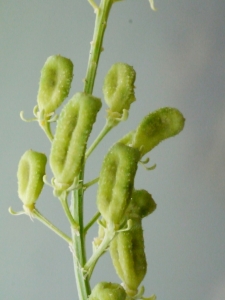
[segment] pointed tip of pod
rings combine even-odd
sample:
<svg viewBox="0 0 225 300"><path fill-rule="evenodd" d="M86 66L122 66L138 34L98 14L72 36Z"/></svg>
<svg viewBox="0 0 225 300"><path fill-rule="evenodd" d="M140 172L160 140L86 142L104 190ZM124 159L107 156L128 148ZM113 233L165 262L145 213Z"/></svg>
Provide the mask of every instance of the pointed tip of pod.
<svg viewBox="0 0 225 300"><path fill-rule="evenodd" d="M71 60L60 55L53 55L48 58L45 63L41 71L40 83L39 84L39 89L37 97L38 106L40 111L44 110L45 114L49 114L55 111L61 104L68 95L69 93L73 76L73 64Z"/></svg>
<svg viewBox="0 0 225 300"><path fill-rule="evenodd" d="M136 100L134 90L135 87L134 84L136 76L136 73L132 66L124 63L115 63L110 69L105 77L103 86L103 90L104 98L111 111L114 112L122 113L124 109L129 110L131 104Z"/></svg>
<svg viewBox="0 0 225 300"><path fill-rule="evenodd" d="M18 195L24 205L28 208L34 208L34 205L40 194L42 190L44 184L43 179L44 174L45 176L45 169L47 161L47 158L45 154L41 153L31 150L27 150L21 158L19 162L17 174L18 182Z"/></svg>

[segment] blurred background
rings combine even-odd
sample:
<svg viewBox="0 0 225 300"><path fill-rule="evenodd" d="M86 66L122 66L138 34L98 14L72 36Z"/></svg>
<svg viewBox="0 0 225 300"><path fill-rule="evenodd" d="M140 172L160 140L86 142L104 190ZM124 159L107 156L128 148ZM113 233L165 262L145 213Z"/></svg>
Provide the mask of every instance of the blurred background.
<svg viewBox="0 0 225 300"><path fill-rule="evenodd" d="M139 165L135 187L148 189L158 205L156 212L144 220L145 245L148 262L148 273L143 283L146 288L146 297L155 292L158 300L225 300L225 89L225 0L156 1L157 12L151 11L147 0L127 0L113 5L103 45L105 50L100 60L94 95L100 98L103 78L114 62L125 62L133 66L137 73L136 86L137 101L131 107L129 119L122 123L107 136L88 160L86 176L87 181L96 177L100 169L102 159L110 145L136 126L147 113L164 106L176 107L184 114L186 121L184 130L177 136L162 143L150 153L150 164L157 164L155 171L147 171ZM0 207L0 298L6 300L37 299L77 299L71 254L66 244L36 220L32 221L25 215L14 217L7 212L10 206L17 211L21 210L22 204L18 198L16 173L19 159L26 150L31 148L49 154L49 143L36 122L26 123L20 120L19 113L22 109L26 118L31 118L36 99L41 68L49 55L60 54L71 59L74 64L74 77L70 97L83 88L82 80L85 76L90 44L92 38L95 16L88 1L68 0L1 0L0 34L1 38L0 59L1 142L0 171L1 198ZM46 185L36 207L49 219L68 234L70 230L59 203L53 196L51 188ZM112 267L110 258L107 253L99 262L91 282L92 286L101 281L121 282ZM87 191L85 201L85 223L96 211L96 186ZM90 138L90 143L105 123L105 103ZM93 227L87 239L88 256L91 256L91 243L98 227ZM48 168L48 181L53 176Z"/></svg>

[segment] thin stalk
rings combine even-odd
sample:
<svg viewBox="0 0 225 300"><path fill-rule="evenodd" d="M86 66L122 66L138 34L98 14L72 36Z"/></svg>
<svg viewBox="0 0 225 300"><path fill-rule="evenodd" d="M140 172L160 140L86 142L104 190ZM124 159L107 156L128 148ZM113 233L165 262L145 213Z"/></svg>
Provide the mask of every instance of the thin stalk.
<svg viewBox="0 0 225 300"><path fill-rule="evenodd" d="M36 209L35 209L32 211L32 215L37 219L51 230L54 232L68 243L71 245L72 240L64 233L54 225L48 220Z"/></svg>
<svg viewBox="0 0 225 300"><path fill-rule="evenodd" d="M124 121L128 118L128 111L124 109L122 115L119 117L117 113L115 113L111 112L106 118L106 122L103 128L97 137L89 148L86 152L85 156L85 160L86 160L97 146L110 130L119 124L119 122ZM109 114L109 111L108 112Z"/></svg>
<svg viewBox="0 0 225 300"><path fill-rule="evenodd" d="M79 227L78 223L76 223L73 217L69 208L67 200L67 196L66 196L62 198L60 198L60 201L62 205L64 211L70 223L72 228L78 233L79 231Z"/></svg>
<svg viewBox="0 0 225 300"><path fill-rule="evenodd" d="M85 190L91 186L98 182L99 178L99 177L96 178L88 182L83 185L83 189Z"/></svg>
<svg viewBox="0 0 225 300"><path fill-rule="evenodd" d="M105 234L103 239L101 243L87 262L84 267L84 271L87 272L88 277L90 280L91 275L96 264L98 260L103 254L107 249L110 243L114 237L115 237L116 233L114 226L112 226L110 227L105 229Z"/></svg>
<svg viewBox="0 0 225 300"><path fill-rule="evenodd" d="M101 215L100 212L97 212L88 223L84 228L84 232L85 236L88 230L98 219Z"/></svg>
<svg viewBox="0 0 225 300"><path fill-rule="evenodd" d="M97 137L89 148L86 152L85 157L85 159L87 159L93 151L105 136L113 127L114 126L109 125L109 124L107 121L105 125Z"/></svg>

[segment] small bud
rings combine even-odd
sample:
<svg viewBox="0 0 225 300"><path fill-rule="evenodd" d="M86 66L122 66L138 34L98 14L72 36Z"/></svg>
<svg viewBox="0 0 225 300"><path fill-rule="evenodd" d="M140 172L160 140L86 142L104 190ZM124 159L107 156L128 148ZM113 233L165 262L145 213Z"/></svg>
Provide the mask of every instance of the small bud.
<svg viewBox="0 0 225 300"><path fill-rule="evenodd" d="M112 112L118 112L122 115L123 109L129 110L131 103L136 100L134 92L134 84L136 73L132 66L124 63L116 63L111 67L106 76L104 80L103 88L103 92L105 100L109 107Z"/></svg>
<svg viewBox="0 0 225 300"><path fill-rule="evenodd" d="M96 118L96 116L101 107L101 100L85 93L77 93L64 107L59 117L53 142L50 155L50 165L56 181L56 186L58 182L59 190L67 189L78 175L81 170L83 159L85 153L87 141Z"/></svg>
<svg viewBox="0 0 225 300"><path fill-rule="evenodd" d="M157 205L156 204L151 195L145 190L134 190L132 194L132 197L129 205L126 212L127 218L127 219L142 218L146 217L147 216L153 212L156 208Z"/></svg>
<svg viewBox="0 0 225 300"><path fill-rule="evenodd" d="M119 143L116 143L109 151L105 157L101 168L99 180L98 184L99 184L97 195L97 205L100 212L107 223L113 223L119 225L123 220L124 214L130 201L133 188L134 179L136 172L140 154L138 150Z"/></svg>
<svg viewBox="0 0 225 300"><path fill-rule="evenodd" d="M126 295L125 291L121 285L116 283L101 282L97 284L92 291L92 292L88 299L91 300L124 300L126 299Z"/></svg>
<svg viewBox="0 0 225 300"><path fill-rule="evenodd" d="M37 99L39 110L40 112L44 110L45 114L50 114L56 110L61 104L68 95L70 89L73 76L73 63L68 59L59 55L55 55L49 57L45 63L41 71L41 76L39 85L39 89Z"/></svg>
<svg viewBox="0 0 225 300"><path fill-rule="evenodd" d="M17 175L18 181L18 193L19 197L22 201L25 207L31 210L34 208L35 203L39 196L42 190L44 184L43 179L44 174L45 176L45 168L47 161L46 155L32 150L29 150L24 153L19 162Z"/></svg>
<svg viewBox="0 0 225 300"><path fill-rule="evenodd" d="M123 282L124 287L126 292L129 296L133 296L137 294L138 287L144 278L147 270L147 265L146 258L144 250L144 243L143 232L140 219L131 221L133 225L130 230L121 232L117 234L115 238L111 241L110 246L110 253L112 260L113 264L118 275Z"/></svg>

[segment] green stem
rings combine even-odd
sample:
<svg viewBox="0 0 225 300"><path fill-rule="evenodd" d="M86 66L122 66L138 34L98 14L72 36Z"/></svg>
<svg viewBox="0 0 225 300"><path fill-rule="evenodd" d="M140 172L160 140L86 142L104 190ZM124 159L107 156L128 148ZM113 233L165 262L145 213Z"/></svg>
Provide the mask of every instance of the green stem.
<svg viewBox="0 0 225 300"><path fill-rule="evenodd" d="M72 216L76 223L78 223L80 228L79 231L79 236L72 228L72 238L74 255L73 256L74 265L74 269L76 280L79 300L87 300L91 292L89 280L88 276L84 276L83 268L86 263L86 256L85 239L83 219L83 186L79 189L74 190L72 194L71 205L71 210ZM102 44L104 35L111 6L112 6L113 2L112 0L102 0L98 9L96 6L96 18L93 39L91 46L87 70L84 86L84 93L92 94L99 60L100 54L102 51ZM84 164L83 169L80 174L79 178L80 182L83 182L84 176Z"/></svg>
<svg viewBox="0 0 225 300"><path fill-rule="evenodd" d="M48 220L36 209L35 208L32 212L32 215L42 223L54 232L68 243L71 245L72 240L64 233L60 230Z"/></svg>
<svg viewBox="0 0 225 300"><path fill-rule="evenodd" d="M78 223L76 223L74 219L68 206L67 197L67 195L65 196L61 198L61 197L59 198L65 213L70 223L72 228L78 233L79 231L79 227Z"/></svg>
<svg viewBox="0 0 225 300"><path fill-rule="evenodd" d="M85 159L87 159L93 151L105 136L113 127L114 126L109 125L108 120L105 125L95 140L86 152L85 157Z"/></svg>
<svg viewBox="0 0 225 300"><path fill-rule="evenodd" d="M113 238L115 237L116 233L115 228L114 226L110 226L105 229L105 234L103 239L101 243L98 247L94 252L90 259L88 261L83 268L85 272L87 272L88 277L90 280L91 275L96 264L99 258L104 254Z"/></svg>
<svg viewBox="0 0 225 300"><path fill-rule="evenodd" d="M84 228L84 232L85 236L88 230L97 220L101 215L100 212L97 212L88 223Z"/></svg>
<svg viewBox="0 0 225 300"><path fill-rule="evenodd" d="M84 88L84 92L89 93L87 94L92 94L93 89L97 70L100 55L103 50L102 45L105 31L110 10L114 1L112 0L102 0L98 8L95 9L96 17L94 32L93 39L91 43L91 47L90 52L88 64L86 75Z"/></svg>
<svg viewBox="0 0 225 300"><path fill-rule="evenodd" d="M109 109L108 111L108 115L106 118L106 122L103 128L97 137L89 148L86 152L85 156L85 160L86 160L97 146L106 135L111 129L119 124L119 122L124 121L128 118L128 111L124 109L122 115L118 116L118 113L109 112Z"/></svg>
<svg viewBox="0 0 225 300"><path fill-rule="evenodd" d="M78 291L78 295L80 300L87 300L88 296L91 291L90 284L88 278L84 275L83 271L83 267L86 262L85 239L83 224L83 189L74 190L71 201L72 201L71 205L72 209L72 214L75 220L80 226L79 232L79 236L72 228L72 233L73 249L74 253L73 257L74 265L74 269Z"/></svg>
<svg viewBox="0 0 225 300"><path fill-rule="evenodd" d="M89 187L93 185L98 182L99 178L99 177L96 178L88 182L83 185L83 189L85 190Z"/></svg>

